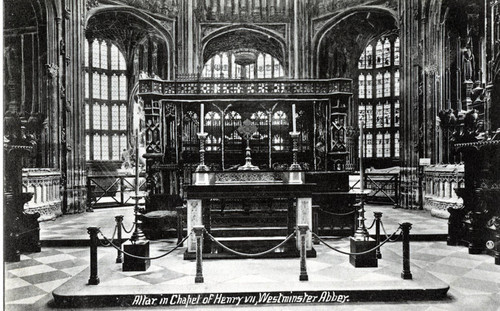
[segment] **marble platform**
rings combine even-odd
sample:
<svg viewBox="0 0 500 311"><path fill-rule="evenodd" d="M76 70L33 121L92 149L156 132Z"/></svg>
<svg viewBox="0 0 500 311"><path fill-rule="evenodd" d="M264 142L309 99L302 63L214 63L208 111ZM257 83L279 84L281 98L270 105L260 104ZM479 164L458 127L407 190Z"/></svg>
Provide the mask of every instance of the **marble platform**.
<svg viewBox="0 0 500 311"><path fill-rule="evenodd" d="M122 272L120 264L115 263L116 255L108 252L99 262L100 285L86 285L90 274L88 268L84 270L53 291L54 302L56 307L87 308L99 307L158 306L182 306L223 305L231 306L242 305L257 305L302 304L313 305L357 303L363 301L391 301L436 300L445 299L449 285L415 265L411 265L413 280L405 280L401 278L402 263L401 252L401 243L397 242L382 250L383 259L379 260L377 268L355 268L350 265L348 256L342 255L321 245L317 247L318 257L306 259L309 281L299 281L300 264L298 258L288 259L250 259L204 260L203 265L204 283L198 284L194 283L196 262L183 260L184 248L180 248L164 258L151 261L151 267L145 272ZM151 256L160 255L173 247L174 243L170 241L156 241L151 244ZM330 245L348 252L349 246L347 239L329 241Z"/></svg>

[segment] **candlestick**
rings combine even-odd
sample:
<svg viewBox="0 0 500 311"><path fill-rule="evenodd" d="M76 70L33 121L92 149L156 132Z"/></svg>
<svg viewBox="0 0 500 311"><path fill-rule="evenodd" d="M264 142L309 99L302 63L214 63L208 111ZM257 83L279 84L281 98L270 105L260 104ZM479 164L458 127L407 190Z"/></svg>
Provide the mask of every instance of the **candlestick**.
<svg viewBox="0 0 500 311"><path fill-rule="evenodd" d="M135 147L135 169L136 183L135 192L136 196L138 195L139 191L139 138L138 129L136 129L135 138L136 138Z"/></svg>
<svg viewBox="0 0 500 311"><path fill-rule="evenodd" d="M362 162L364 151L364 142L363 131L364 123L365 122L361 121L360 128L360 154L359 158L360 168L360 189L362 193L364 191L363 174L363 167Z"/></svg>
<svg viewBox="0 0 500 311"><path fill-rule="evenodd" d="M294 133L297 132L296 127L296 107L294 102L292 105L292 117L293 131Z"/></svg>
<svg viewBox="0 0 500 311"><path fill-rule="evenodd" d="M204 103L201 103L200 114L200 133L204 133Z"/></svg>

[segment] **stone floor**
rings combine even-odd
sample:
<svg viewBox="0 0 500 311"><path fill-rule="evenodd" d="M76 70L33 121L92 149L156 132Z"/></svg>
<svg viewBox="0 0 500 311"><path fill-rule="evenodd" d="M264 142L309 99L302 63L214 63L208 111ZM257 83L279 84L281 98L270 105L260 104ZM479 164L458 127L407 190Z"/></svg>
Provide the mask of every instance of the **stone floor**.
<svg viewBox="0 0 500 311"><path fill-rule="evenodd" d="M448 247L445 241L411 242L411 263L414 270L423 269L450 285L447 299L436 301L416 301L383 303L377 302L355 303L333 306L341 310L497 310L500 303L500 266L494 265L493 257L486 255L469 255L466 247ZM89 267L89 247L42 247L42 253L23 254L19 263L5 263L5 310L58 310L53 305L52 291ZM387 243L382 250L383 258L379 262L379 268L359 276L357 269L352 275L347 272L352 269L345 255L338 254L322 246L315 246L319 255L313 260L308 260L309 279L366 278L368 282L382 278L384 269L400 267L401 243ZM133 216L131 207L100 210L91 213L68 215L51 222L41 223L41 240L55 240L70 237L75 238L88 239L86 228L90 226L99 226L106 235L112 236L115 215L125 215L124 225L127 229L131 227ZM167 267L153 262L149 272L139 274L118 272L114 275L101 280L102 283L136 284L169 282L174 283L184 279L191 281L195 263L182 260L181 255L184 249L173 252ZM388 234L392 233L401 222L413 222L412 234L446 234L446 220L431 217L426 211L394 209L390 206L378 205L367 205L367 225L371 224L373 217L373 210L383 212L383 222ZM232 280L232 287L244 289L247 281L256 279L271 282L282 279L285 272L281 270L265 269L259 272L259 259L234 260L214 261L206 261L211 264L205 268L206 282L212 281L220 275L227 277L226 271L242 272L240 276ZM245 309L284 310L330 310L332 305L320 305L238 306ZM236 308L233 306L179 306L173 308L213 310ZM174 245L173 239L155 242L155 254ZM99 258L114 258L116 253L115 249L100 247ZM332 245L347 250L348 238L338 240L328 240ZM293 277L298 279L298 267L289 269ZM82 310L95 310L82 306ZM110 310L119 310L122 308L106 308ZM115 270L119 266L109 266Z"/></svg>

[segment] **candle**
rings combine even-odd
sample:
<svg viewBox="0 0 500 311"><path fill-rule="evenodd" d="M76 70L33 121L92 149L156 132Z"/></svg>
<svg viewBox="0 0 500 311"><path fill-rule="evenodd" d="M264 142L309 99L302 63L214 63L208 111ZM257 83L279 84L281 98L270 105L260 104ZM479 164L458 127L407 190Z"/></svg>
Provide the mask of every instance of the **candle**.
<svg viewBox="0 0 500 311"><path fill-rule="evenodd" d="M135 191L137 196L139 192L139 140L138 129L136 129L135 137L136 135L135 149L136 161L135 165L136 183L136 187Z"/></svg>
<svg viewBox="0 0 500 311"><path fill-rule="evenodd" d="M360 189L362 193L364 191L363 172L363 168L362 161L364 150L364 146L363 131L364 123L365 122L361 121L360 128L360 154L359 158L360 174Z"/></svg>
<svg viewBox="0 0 500 311"><path fill-rule="evenodd" d="M204 103L201 103L200 122L200 133L204 133Z"/></svg>
<svg viewBox="0 0 500 311"><path fill-rule="evenodd" d="M295 133L297 132L296 127L296 108L295 104L296 103L292 104L292 116L293 128L293 132Z"/></svg>

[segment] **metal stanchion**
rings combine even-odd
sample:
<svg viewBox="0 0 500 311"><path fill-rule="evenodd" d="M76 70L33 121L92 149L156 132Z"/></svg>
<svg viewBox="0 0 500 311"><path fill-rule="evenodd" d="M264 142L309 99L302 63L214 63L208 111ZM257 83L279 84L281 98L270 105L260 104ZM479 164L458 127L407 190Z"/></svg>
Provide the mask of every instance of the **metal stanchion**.
<svg viewBox="0 0 500 311"><path fill-rule="evenodd" d="M300 244L300 273L299 280L302 281L308 281L308 277L306 265L306 234L308 229L308 225L300 224L298 225Z"/></svg>
<svg viewBox="0 0 500 311"><path fill-rule="evenodd" d="M193 226L194 234L195 232L196 242L196 270L195 283L203 283L204 281L202 267L202 256L203 238L203 234L204 226L200 225L202 226Z"/></svg>
<svg viewBox="0 0 500 311"><path fill-rule="evenodd" d="M409 232L411 228L412 224L407 222L401 224L403 239L402 246L403 244L403 270L400 276L404 279L412 279L412 275L410 269L410 247Z"/></svg>
<svg viewBox="0 0 500 311"><path fill-rule="evenodd" d="M378 246L380 243L380 225L382 214L382 212L374 212L375 222L376 228L376 245ZM378 249L377 247L376 254L377 259L381 259L382 257L382 255L379 247Z"/></svg>
<svg viewBox="0 0 500 311"><path fill-rule="evenodd" d="M118 243L117 243L120 247L121 249L122 239L122 224L124 216L122 215L117 215L119 216L115 216L115 218L117 229L117 239ZM121 251L117 250L116 264L117 263L122 263L122 255Z"/></svg>
<svg viewBox="0 0 500 311"><path fill-rule="evenodd" d="M89 227L88 226L87 231L90 236L90 277L88 281L89 286L90 285L98 285L100 281L98 276L98 272L97 253L98 239L97 235L100 229L99 227Z"/></svg>

